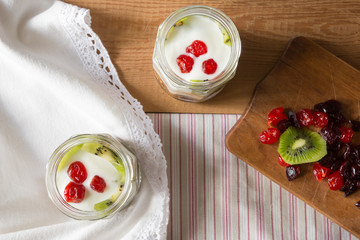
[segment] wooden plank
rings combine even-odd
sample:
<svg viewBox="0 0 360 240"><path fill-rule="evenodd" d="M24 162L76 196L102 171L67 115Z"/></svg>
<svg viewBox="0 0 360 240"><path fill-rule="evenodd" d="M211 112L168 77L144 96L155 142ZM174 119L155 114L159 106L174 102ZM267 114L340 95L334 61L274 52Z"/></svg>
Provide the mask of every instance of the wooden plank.
<svg viewBox="0 0 360 240"><path fill-rule="evenodd" d="M227 148L238 157L310 205L358 237L360 237L360 211L354 205L360 198L360 191L346 198L342 192L329 190L326 181L317 182L312 175L312 164L300 165L301 171L301 177L292 181L287 180L284 168L277 163L277 144L269 145L261 144L258 138L259 134L267 127L267 115L273 108L281 106L297 111L303 108L313 108L314 104L331 99L336 99L343 103L346 118L359 119L360 89L360 72L333 55L313 42L303 37L294 39L269 75L259 83L246 112L229 132L226 138Z"/></svg>
<svg viewBox="0 0 360 240"><path fill-rule="evenodd" d="M360 27L360 2L356 0L343 1L345 0L315 1L308 0L288 1L278 0L272 1L250 0L220 1L212 1L208 0L199 2L186 0L179 2L174 1L138 0L64 0L68 2L91 10L92 20L92 26L103 42L119 74L121 80L133 96L142 103L146 112L181 112L204 113L242 113L248 104L255 86L273 67L289 40L295 36L302 35L312 39L355 67L360 69L360 43L359 39ZM234 22L240 33L243 47L238 70L235 77L218 96L206 102L198 104L182 102L174 99L169 96L161 89L154 76L152 66L152 55L158 26L170 13L182 7L195 4L201 4L214 7L226 13Z"/></svg>

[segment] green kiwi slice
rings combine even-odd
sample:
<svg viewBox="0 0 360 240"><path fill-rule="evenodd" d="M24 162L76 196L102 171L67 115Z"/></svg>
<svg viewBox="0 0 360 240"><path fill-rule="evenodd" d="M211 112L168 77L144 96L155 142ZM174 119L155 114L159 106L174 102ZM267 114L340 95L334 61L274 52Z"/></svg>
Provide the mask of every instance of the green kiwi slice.
<svg viewBox="0 0 360 240"><path fill-rule="evenodd" d="M72 148L67 152L65 154L62 158L58 166L57 171L59 171L63 169L70 160L73 155L75 154L82 148L83 144L79 144L81 145L78 145Z"/></svg>
<svg viewBox="0 0 360 240"><path fill-rule="evenodd" d="M318 161L322 158L327 154L326 141L316 132L311 131L306 129L301 129L293 127L289 127L280 137L278 152L285 162L292 165L314 162Z"/></svg>

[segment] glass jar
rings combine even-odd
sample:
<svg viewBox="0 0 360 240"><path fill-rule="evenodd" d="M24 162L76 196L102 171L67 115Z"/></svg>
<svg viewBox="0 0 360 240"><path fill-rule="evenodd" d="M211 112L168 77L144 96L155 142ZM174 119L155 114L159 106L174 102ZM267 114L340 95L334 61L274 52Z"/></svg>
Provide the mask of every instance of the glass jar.
<svg viewBox="0 0 360 240"><path fill-rule="evenodd" d="M173 13L159 26L153 54L153 66L155 76L163 89L173 97L180 100L191 102L202 102L214 96L222 90L227 82L234 77L237 67L241 51L241 43L239 34L235 25L225 14L218 10L207 6L189 6L178 10ZM227 45L230 45L230 54L224 69L216 76L210 79L200 80L186 80L177 74L173 70L169 64L166 57L165 44L170 30L175 27L183 24L182 20L192 16L199 16L206 17L215 22L219 26L219 30L223 35L226 33L228 37Z"/></svg>
<svg viewBox="0 0 360 240"><path fill-rule="evenodd" d="M46 167L46 185L49 197L59 210L71 218L82 220L94 220L104 218L108 218L112 216L117 212L125 208L132 200L140 188L141 178L141 173L138 161L134 154L118 139L106 134L85 134L74 136L67 140L56 149L52 155ZM66 201L59 189L57 181L59 170L58 172L59 165L65 154L73 149L78 150L77 146L84 146L84 144L99 144L111 150L112 153L122 161L123 169L125 173L124 184L119 186L119 190L122 188L121 193L116 195L116 198L112 198L110 202L106 202L105 208L100 210L90 209L92 210L82 210L75 207ZM86 201L86 194L84 201Z"/></svg>

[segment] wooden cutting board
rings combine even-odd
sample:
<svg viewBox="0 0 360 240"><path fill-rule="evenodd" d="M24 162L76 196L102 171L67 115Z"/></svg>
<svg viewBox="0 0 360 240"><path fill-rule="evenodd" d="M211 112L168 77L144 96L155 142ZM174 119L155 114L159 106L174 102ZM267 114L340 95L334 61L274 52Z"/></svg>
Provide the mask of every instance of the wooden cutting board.
<svg viewBox="0 0 360 240"><path fill-rule="evenodd" d="M284 167L280 166L277 161L277 148L278 144L268 145L260 143L259 138L260 133L267 128L267 115L273 108L281 106L297 110L304 108L313 108L314 104L330 99L336 99L343 103L344 115L349 118L359 119L360 111L360 72L333 55L315 43L303 37L299 37L292 40L289 44L283 55L273 69L257 86L251 101L244 114L229 132L226 137L226 147L240 159L246 162L272 180L307 203L356 236L360 238L360 210L353 205L360 200L360 190L345 199L342 192L329 190L326 181L317 182L312 175L312 164L301 165L301 177L292 181L287 180Z"/></svg>

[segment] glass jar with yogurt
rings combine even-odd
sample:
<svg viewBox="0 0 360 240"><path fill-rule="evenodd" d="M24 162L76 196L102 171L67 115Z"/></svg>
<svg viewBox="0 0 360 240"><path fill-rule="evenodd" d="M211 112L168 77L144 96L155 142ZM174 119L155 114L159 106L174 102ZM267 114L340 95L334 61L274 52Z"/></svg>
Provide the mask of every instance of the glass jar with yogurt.
<svg viewBox="0 0 360 240"><path fill-rule="evenodd" d="M190 6L178 10L173 13L159 26L153 56L153 66L155 75L163 89L175 98L185 101L194 102L202 102L214 96L223 89L226 83L234 77L237 67L241 51L241 43L238 31L234 24L225 14L218 10L207 6Z"/></svg>
<svg viewBox="0 0 360 240"><path fill-rule="evenodd" d="M135 196L140 186L141 178L141 174L137 159L133 153L118 139L106 134L84 134L72 137L59 146L51 156L46 168L46 185L49 196L58 209L67 215L75 219L86 220L94 220L112 216L127 206Z"/></svg>

